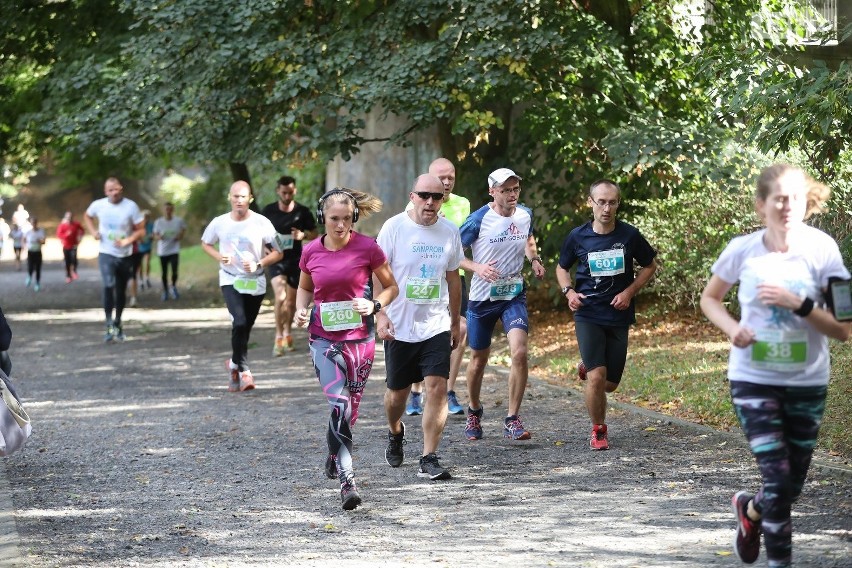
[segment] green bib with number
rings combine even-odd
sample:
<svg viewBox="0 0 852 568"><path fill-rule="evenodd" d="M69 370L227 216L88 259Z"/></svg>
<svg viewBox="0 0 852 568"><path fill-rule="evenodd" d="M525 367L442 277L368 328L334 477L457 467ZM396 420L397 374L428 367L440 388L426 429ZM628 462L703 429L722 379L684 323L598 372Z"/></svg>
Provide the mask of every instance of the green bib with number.
<svg viewBox="0 0 852 568"><path fill-rule="evenodd" d="M254 294L258 289L258 283L257 278L245 277L239 277L235 279L233 285L234 289L243 294Z"/></svg>
<svg viewBox="0 0 852 568"><path fill-rule="evenodd" d="M352 301L344 301L340 302L324 302L320 304L320 318L323 329L327 331L339 331L355 329L362 325L362 316L354 310Z"/></svg>
<svg viewBox="0 0 852 568"><path fill-rule="evenodd" d="M756 332L756 341L752 346L752 351L750 364L753 368L783 371L800 371L805 369L807 365L807 350L808 346L806 330L786 330L762 329Z"/></svg>
<svg viewBox="0 0 852 568"><path fill-rule="evenodd" d="M408 277L405 290L407 300L415 304L433 304L439 301L441 286L438 278L428 278Z"/></svg>

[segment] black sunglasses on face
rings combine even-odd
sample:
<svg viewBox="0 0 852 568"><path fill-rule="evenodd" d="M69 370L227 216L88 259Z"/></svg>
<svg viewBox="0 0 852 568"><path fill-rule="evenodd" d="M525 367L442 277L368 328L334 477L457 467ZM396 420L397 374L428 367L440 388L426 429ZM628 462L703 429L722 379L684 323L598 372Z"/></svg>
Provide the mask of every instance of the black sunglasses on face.
<svg viewBox="0 0 852 568"><path fill-rule="evenodd" d="M444 193L420 192L414 192L419 198L425 201L431 198L435 201L441 201L444 197Z"/></svg>

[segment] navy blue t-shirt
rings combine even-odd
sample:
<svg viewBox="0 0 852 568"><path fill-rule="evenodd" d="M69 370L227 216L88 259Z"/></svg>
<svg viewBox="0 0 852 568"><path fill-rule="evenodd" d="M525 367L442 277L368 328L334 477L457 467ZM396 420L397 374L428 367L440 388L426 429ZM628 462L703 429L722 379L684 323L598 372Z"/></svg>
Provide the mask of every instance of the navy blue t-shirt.
<svg viewBox="0 0 852 568"><path fill-rule="evenodd" d="M594 233L591 221L572 230L563 243L558 265L567 271L578 262L574 283L575 290L579 293L586 295L582 306L574 314L575 321L583 321L604 325L624 326L635 323L635 301L625 310L617 310L610 305L613 298L634 282L634 261L643 267L649 265L657 254L635 226L617 220L613 231L607 234Z"/></svg>

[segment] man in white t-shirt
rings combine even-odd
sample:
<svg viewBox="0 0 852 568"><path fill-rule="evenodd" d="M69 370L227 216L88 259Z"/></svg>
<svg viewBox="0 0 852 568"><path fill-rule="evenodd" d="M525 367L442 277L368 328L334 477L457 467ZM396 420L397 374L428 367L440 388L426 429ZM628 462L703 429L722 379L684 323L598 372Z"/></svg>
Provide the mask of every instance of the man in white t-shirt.
<svg viewBox="0 0 852 568"><path fill-rule="evenodd" d="M400 287L399 297L375 318L378 335L384 342L387 377L387 388L384 401L389 426L388 443L385 456L389 466L399 467L404 461L403 448L405 429L401 419L412 384L425 381L427 396L422 418L423 444L418 476L436 480L451 479L450 473L440 465L436 452L447 419L447 381L449 376L451 351L459 345L461 286L458 269L463 256L458 227L439 215L444 196L444 187L440 179L429 173L418 177L409 196L414 207L389 219L380 230L377 241L384 252Z"/></svg>
<svg viewBox="0 0 852 568"><path fill-rule="evenodd" d="M99 254L98 261L103 284L103 303L106 320L105 342L124 341L125 337L121 318L126 302L126 289L133 272L133 264L132 259L133 243L145 236L144 216L135 202L123 196L123 186L117 178L109 177L104 184L104 192L106 197L95 200L87 209L84 216L84 222L88 231L99 243ZM94 223L97 218L97 229Z"/></svg>
<svg viewBox="0 0 852 568"><path fill-rule="evenodd" d="M164 206L164 215L155 221L152 234L157 242L157 254L160 259L163 291L161 297L162 301L167 301L170 297L176 301L179 297L176 285L178 278L179 252L181 247L180 242L185 233L187 226L182 218L174 216L174 205L168 201ZM171 268L171 285L169 288L169 268Z"/></svg>

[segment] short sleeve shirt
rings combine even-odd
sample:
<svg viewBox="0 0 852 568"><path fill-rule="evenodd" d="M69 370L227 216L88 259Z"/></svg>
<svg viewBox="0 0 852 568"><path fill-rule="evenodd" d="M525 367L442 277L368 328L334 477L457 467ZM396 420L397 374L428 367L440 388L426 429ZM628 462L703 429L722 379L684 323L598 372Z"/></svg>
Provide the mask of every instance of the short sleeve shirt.
<svg viewBox="0 0 852 568"><path fill-rule="evenodd" d="M529 237L534 234L533 216L531 210L518 204L512 216L505 217L495 212L490 205L485 205L470 215L459 229L462 245L466 248L471 248L473 261L479 263L490 263L493 259L497 261L495 265L502 278L522 278L522 270L524 265L526 244ZM492 284L474 273L471 280L469 298L471 302L492 300Z"/></svg>
<svg viewBox="0 0 852 568"><path fill-rule="evenodd" d="M451 221L439 217L434 224L426 226L417 224L405 212L390 218L382 227L376 240L385 253L392 271L400 288L400 295L387 307L386 314L395 327L395 339L412 343L424 341L450 329L449 294L446 273L458 269L462 256L462 249L458 229Z"/></svg>
<svg viewBox="0 0 852 568"><path fill-rule="evenodd" d="M300 269L311 276L314 286L314 300L315 306L310 316L309 333L313 336L335 341L361 340L374 337L374 316L363 316L361 325L353 329L330 331L323 328L321 322L320 305L325 302L345 302L360 297L373 299L372 274L387 261L385 254L374 240L352 230L349 242L341 250L329 251L323 244L325 236L316 239L305 245L299 264Z"/></svg>
<svg viewBox="0 0 852 568"><path fill-rule="evenodd" d="M181 217L173 217L169 221L164 217L160 217L155 221L153 230L154 234L160 235L160 239L157 242L157 256L168 256L180 253L180 241L176 238L180 233L186 229L186 224Z"/></svg>
<svg viewBox="0 0 852 568"><path fill-rule="evenodd" d="M293 265L297 264L302 252L303 244L301 240L292 239L292 228L305 232L316 230L316 221L310 210L303 204L295 203L292 212L281 212L277 200L267 206L260 212L270 220L281 238L283 255L281 263L287 265Z"/></svg>
<svg viewBox="0 0 852 568"><path fill-rule="evenodd" d="M227 265L220 265L219 286L242 286L252 295L263 295L266 290L266 279L262 271L250 275L242 269L242 262L247 261L259 262L266 254L265 245L271 245L275 238L275 229L267 218L257 213L251 212L247 219L236 221L227 213L214 218L204 231L201 239L203 243L214 245L218 243L220 253L231 256L235 261Z"/></svg>
<svg viewBox="0 0 852 568"><path fill-rule="evenodd" d="M739 283L738 298L741 309L740 324L752 329L763 346L754 344L744 348L732 347L729 357L728 376L730 380L742 380L759 384L782 386L820 386L829 382L829 357L828 338L814 329L805 319L795 315L789 309L765 305L757 298L758 284L765 283L779 285L798 295L821 302L823 298L822 290L827 287L829 277L850 278L849 272L844 266L837 244L830 236L815 228L803 224L790 239L790 248L786 253L770 252L764 244L765 229L745 236L734 238L723 251L712 267L712 273L729 284ZM780 359L769 365L761 350L768 349L791 350L791 356L788 360ZM796 360L796 352L800 353L798 364Z"/></svg>
<svg viewBox="0 0 852 568"><path fill-rule="evenodd" d="M104 197L93 202L86 211L87 215L98 219L98 228L100 236L99 245L99 252L117 257L129 257L133 251L133 243L123 247L115 246L115 241L125 238L132 234L135 226L144 221L144 216L135 202L126 198L115 204L110 202L108 198Z"/></svg>
<svg viewBox="0 0 852 568"><path fill-rule="evenodd" d="M627 310L617 310L610 305L613 298L634 282L634 261L641 266L647 266L653 261L657 254L635 226L617 220L613 231L604 235L594 232L591 221L572 230L563 242L558 265L567 271L576 263L575 290L584 295L583 304L574 314L575 321L583 321L601 325L626 326L635 323L635 304L632 300Z"/></svg>

